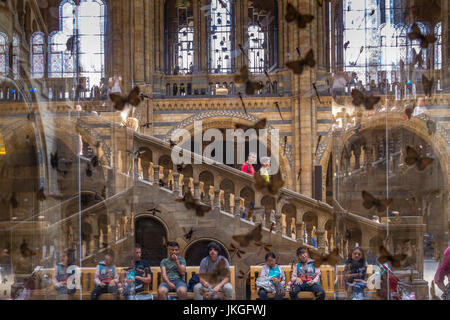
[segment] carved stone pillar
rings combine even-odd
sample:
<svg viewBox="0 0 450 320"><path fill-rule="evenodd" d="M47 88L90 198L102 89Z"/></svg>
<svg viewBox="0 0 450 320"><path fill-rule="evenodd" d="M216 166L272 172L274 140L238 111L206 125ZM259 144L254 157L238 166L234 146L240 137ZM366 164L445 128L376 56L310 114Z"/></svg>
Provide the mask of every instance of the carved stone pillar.
<svg viewBox="0 0 450 320"><path fill-rule="evenodd" d="M241 198L235 195L234 200L234 213L235 217L238 217L239 218L241 214L240 213L240 202Z"/></svg>
<svg viewBox="0 0 450 320"><path fill-rule="evenodd" d="M320 249L325 249L325 241L324 236L325 230L320 229L316 230L316 236L317 248Z"/></svg>
<svg viewBox="0 0 450 320"><path fill-rule="evenodd" d="M159 165L153 165L154 175L153 179L153 183L159 185Z"/></svg>
<svg viewBox="0 0 450 320"><path fill-rule="evenodd" d="M214 192L214 207L218 207L220 211L221 208L220 205L220 189L215 189Z"/></svg>
<svg viewBox="0 0 450 320"><path fill-rule="evenodd" d="M296 219L296 239L299 244L299 245L303 245L304 239L304 223L300 221L302 220Z"/></svg>
<svg viewBox="0 0 450 320"><path fill-rule="evenodd" d="M174 188L174 192L175 194L179 194L180 193L179 180L179 173L175 171L176 172L173 172Z"/></svg>
<svg viewBox="0 0 450 320"><path fill-rule="evenodd" d="M199 189L199 184L201 183L197 182L195 182L193 183L194 187L194 199L196 200L200 200Z"/></svg>

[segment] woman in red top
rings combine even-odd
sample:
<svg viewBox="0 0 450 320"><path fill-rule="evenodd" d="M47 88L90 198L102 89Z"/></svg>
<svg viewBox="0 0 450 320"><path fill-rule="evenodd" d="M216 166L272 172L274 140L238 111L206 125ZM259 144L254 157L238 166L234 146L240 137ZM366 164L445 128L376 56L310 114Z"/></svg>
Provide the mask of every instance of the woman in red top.
<svg viewBox="0 0 450 320"><path fill-rule="evenodd" d="M248 160L242 165L240 170L253 176L255 171L254 172L254 167L251 165L256 163L256 158L257 158L255 153L250 153L248 157Z"/></svg>

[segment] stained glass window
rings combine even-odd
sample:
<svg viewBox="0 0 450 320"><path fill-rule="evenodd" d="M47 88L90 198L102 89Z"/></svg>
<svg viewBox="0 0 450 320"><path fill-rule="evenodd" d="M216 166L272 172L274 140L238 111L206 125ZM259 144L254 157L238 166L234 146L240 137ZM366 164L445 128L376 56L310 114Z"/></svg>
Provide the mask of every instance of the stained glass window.
<svg viewBox="0 0 450 320"><path fill-rule="evenodd" d="M245 46L248 47L249 64L249 70L253 73L264 73L264 68L269 69L276 63L277 51L277 34L276 30L277 20L277 1L271 1L265 0L264 4L260 3L254 3L248 7L248 44Z"/></svg>
<svg viewBox="0 0 450 320"><path fill-rule="evenodd" d="M31 78L40 78L44 77L45 55L45 38L44 33L40 32L32 34L30 51L31 53Z"/></svg>
<svg viewBox="0 0 450 320"><path fill-rule="evenodd" d="M12 66L14 78L19 78L20 76L19 72L20 72L19 66L20 46L20 40L17 34L14 34L13 36L12 61Z"/></svg>
<svg viewBox="0 0 450 320"><path fill-rule="evenodd" d="M0 32L0 73L6 76L9 72L9 53L8 38L6 34Z"/></svg>
<svg viewBox="0 0 450 320"><path fill-rule="evenodd" d="M232 0L211 0L209 14L207 18L208 24L207 23L209 54L208 62L209 72L214 73L233 73L231 54L233 42L233 35L232 31L233 27L232 18L233 20L232 11Z"/></svg>
<svg viewBox="0 0 450 320"><path fill-rule="evenodd" d="M344 70L348 72L355 72L364 85L373 81L377 84L387 79L388 84L398 81L413 80L420 74L420 68L416 68L417 72L412 74L413 79L410 79L409 66L413 61L413 50L423 58L423 69L427 69L427 51L421 49L418 41L411 42L407 37L410 27L405 22L405 12L410 9L407 2L395 0L374 2L369 0L345 0L343 8L344 40ZM417 22L423 34L429 33L423 23Z"/></svg>
<svg viewBox="0 0 450 320"><path fill-rule="evenodd" d="M166 61L165 66L165 72L168 74L187 74L193 72L194 48L194 29L193 2L188 0L168 0L165 4L165 33L166 37L165 56Z"/></svg>
<svg viewBox="0 0 450 320"><path fill-rule="evenodd" d="M255 25L249 27L249 32L248 30L249 36L249 68L252 73L264 73L265 61L266 61L265 56L264 44L266 43L265 34L261 30L260 26L253 26Z"/></svg>
<svg viewBox="0 0 450 320"><path fill-rule="evenodd" d="M104 40L106 20L105 16L106 4L101 0L87 0L80 2L78 6L72 0L64 0L60 5L60 30L50 34L49 39L49 77L75 77L78 68L78 76L87 78L87 87L101 83L100 80L104 75ZM67 45L69 39L73 46Z"/></svg>
<svg viewBox="0 0 450 320"><path fill-rule="evenodd" d="M437 39L434 46L434 68L439 70L442 69L442 25L440 21L436 26L434 30L434 33Z"/></svg>
<svg viewBox="0 0 450 320"><path fill-rule="evenodd" d="M193 46L193 40L194 30L192 26L185 26L180 28L178 32L177 53L177 60L180 73L184 74L188 73L192 73L193 63L193 57L194 53Z"/></svg>

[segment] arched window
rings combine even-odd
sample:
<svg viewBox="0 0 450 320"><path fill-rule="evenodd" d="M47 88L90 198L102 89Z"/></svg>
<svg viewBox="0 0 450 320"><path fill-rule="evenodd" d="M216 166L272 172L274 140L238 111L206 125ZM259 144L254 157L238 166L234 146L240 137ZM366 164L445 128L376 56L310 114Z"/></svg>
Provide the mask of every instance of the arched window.
<svg viewBox="0 0 450 320"><path fill-rule="evenodd" d="M166 66L165 70L166 74L173 74L178 75L189 74L193 72L194 48L193 39L194 41L194 27L193 8L192 1L186 0L167 0L165 6L165 37L166 41L165 52Z"/></svg>
<svg viewBox="0 0 450 320"><path fill-rule="evenodd" d="M12 46L13 44L12 53L12 63L13 75L15 79L19 78L20 76L19 62L20 48L20 40L17 34L13 34L13 41Z"/></svg>
<svg viewBox="0 0 450 320"><path fill-rule="evenodd" d="M209 55L208 60L208 69L210 73L233 73L233 63L231 57L231 52L233 48L233 17L232 12L233 8L232 4L232 0L210 0L210 10L207 19L208 43L208 51Z"/></svg>
<svg viewBox="0 0 450 320"><path fill-rule="evenodd" d="M183 74L193 73L193 57L194 53L193 46L193 37L194 31L193 26L184 26L179 29L178 33L177 54L177 65L179 68L179 72Z"/></svg>
<svg viewBox="0 0 450 320"><path fill-rule="evenodd" d="M277 43L277 35L276 31L277 17L277 1L265 1L263 2L253 3L253 5L248 7L248 17L249 21L248 34L248 42L249 70L253 73L264 73L264 68L268 69L276 63Z"/></svg>
<svg viewBox="0 0 450 320"><path fill-rule="evenodd" d="M397 0L383 0L373 1L363 0L359 1L351 0L344 0L343 9L343 19L344 31L343 40L344 48L342 48L344 55L344 71L356 73L358 78L363 84L367 84L372 80L379 84L386 79L389 82L400 81L398 72L401 59L406 65L411 49L408 44L407 37L408 28L404 25L405 17L405 13L409 8L408 2ZM419 49L415 51L419 54Z"/></svg>
<svg viewBox="0 0 450 320"><path fill-rule="evenodd" d="M60 30L49 35L49 77L75 77L77 70L80 77L86 77L87 81L86 84L87 88L100 83L100 79L104 76L105 55L104 50L105 45L104 41L106 26L106 3L102 0L86 0L82 1L77 5L73 0L63 0L60 6L59 18L60 22ZM72 47L67 44L73 43Z"/></svg>
<svg viewBox="0 0 450 320"><path fill-rule="evenodd" d="M43 78L45 69L44 70L45 62L45 37L43 32L37 32L32 35L31 40L31 46L30 50L31 54L31 78Z"/></svg>
<svg viewBox="0 0 450 320"><path fill-rule="evenodd" d="M442 23L440 22L435 26L434 31L434 33L437 40L434 45L434 69L439 70L443 69L442 68Z"/></svg>
<svg viewBox="0 0 450 320"><path fill-rule="evenodd" d="M0 73L4 75L8 75L9 71L9 53L8 38L6 34L0 32Z"/></svg>

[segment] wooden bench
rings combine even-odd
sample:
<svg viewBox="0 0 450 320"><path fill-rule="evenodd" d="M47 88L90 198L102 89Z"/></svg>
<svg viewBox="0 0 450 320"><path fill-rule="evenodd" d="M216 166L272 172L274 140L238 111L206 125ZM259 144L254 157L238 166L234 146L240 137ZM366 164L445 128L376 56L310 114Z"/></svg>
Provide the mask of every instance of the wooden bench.
<svg viewBox="0 0 450 320"><path fill-rule="evenodd" d="M95 283L94 281L96 268L91 268L83 267L81 270L81 293L78 289L75 294L68 297L71 299L77 299L89 300L91 296L91 292L95 287ZM31 298L38 300L50 300L60 298L62 298L57 296L55 288L52 283L49 288L43 288L43 282L36 280L35 285ZM161 270L159 266L152 266L151 269L152 277L151 288L149 288L149 284L144 284L144 291L140 294L153 294L154 298L157 299L157 290L162 281ZM192 276L199 273L199 266L187 266L186 269L185 282L188 283ZM234 293L233 294L235 299L235 267L230 265L230 283L232 284ZM54 269L52 268L48 268L40 270L41 276L41 280L46 274L51 281L53 275ZM120 281L123 285L125 273L123 267L117 267L116 269L119 274ZM115 299L114 294L101 294L98 300L111 300ZM188 292L187 297L189 300L194 298L193 292ZM172 297L176 297L176 292L170 293L168 294Z"/></svg>
<svg viewBox="0 0 450 320"><path fill-rule="evenodd" d="M333 299L337 296L346 296L345 284L344 280L343 271L345 266L343 265L336 266L337 278L335 274L335 268L329 265L320 265L321 277L321 286L325 292L326 296L326 299ZM251 300L255 300L259 297L257 291L255 282L262 270L262 266L250 266L250 280ZM286 287L292 275L292 270L291 265L282 265L286 276ZM313 292L301 292L297 295L299 299L315 299ZM368 264L367 269L367 276L373 275L374 266ZM288 290L286 290L285 298L290 298ZM372 292L375 290L370 290L366 289L366 292ZM275 295L268 294L269 298ZM296 267L295 263L294 267Z"/></svg>

